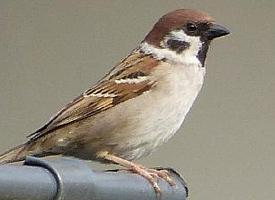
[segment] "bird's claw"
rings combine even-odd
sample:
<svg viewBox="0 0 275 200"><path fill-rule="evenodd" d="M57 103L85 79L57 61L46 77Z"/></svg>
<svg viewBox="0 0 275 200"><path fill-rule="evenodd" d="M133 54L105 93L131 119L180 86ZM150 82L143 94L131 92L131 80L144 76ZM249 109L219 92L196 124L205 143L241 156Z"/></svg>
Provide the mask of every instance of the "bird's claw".
<svg viewBox="0 0 275 200"><path fill-rule="evenodd" d="M157 179L160 178L167 182L169 185L174 186L177 184L170 178L170 174L167 170L163 170L149 169L140 165L136 165L129 169L129 170L143 177L151 184L155 191L157 196L160 197L161 193L161 190L158 184Z"/></svg>

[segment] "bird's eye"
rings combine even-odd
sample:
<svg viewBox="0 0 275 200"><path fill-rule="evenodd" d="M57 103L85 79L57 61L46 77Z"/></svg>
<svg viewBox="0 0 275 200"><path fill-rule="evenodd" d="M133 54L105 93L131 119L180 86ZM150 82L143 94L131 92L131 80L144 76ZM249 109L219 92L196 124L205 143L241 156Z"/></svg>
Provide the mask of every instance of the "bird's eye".
<svg viewBox="0 0 275 200"><path fill-rule="evenodd" d="M187 31L191 32L195 32L197 29L197 25L193 23L189 23L186 25Z"/></svg>

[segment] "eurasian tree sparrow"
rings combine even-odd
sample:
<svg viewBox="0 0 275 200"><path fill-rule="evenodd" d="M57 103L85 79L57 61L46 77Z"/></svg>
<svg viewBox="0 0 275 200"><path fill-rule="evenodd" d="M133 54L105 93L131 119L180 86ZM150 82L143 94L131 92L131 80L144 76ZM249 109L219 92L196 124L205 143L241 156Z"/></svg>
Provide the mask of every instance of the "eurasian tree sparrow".
<svg viewBox="0 0 275 200"><path fill-rule="evenodd" d="M122 60L104 77L95 85L68 104L54 116L42 127L30 135L27 142L12 149L0 156L0 163L8 163L22 160L28 155L41 156L61 154L67 156L73 156L78 158L119 164L144 177L151 183L156 191L161 191L154 177L160 177L173 184L166 171L159 171L146 168L131 161L150 154L159 146L169 140L180 127L198 94L201 89L204 80L206 55L210 42L214 39L229 34L227 29L215 23L209 15L201 12L187 9L179 9L162 16L146 37L127 57Z"/></svg>

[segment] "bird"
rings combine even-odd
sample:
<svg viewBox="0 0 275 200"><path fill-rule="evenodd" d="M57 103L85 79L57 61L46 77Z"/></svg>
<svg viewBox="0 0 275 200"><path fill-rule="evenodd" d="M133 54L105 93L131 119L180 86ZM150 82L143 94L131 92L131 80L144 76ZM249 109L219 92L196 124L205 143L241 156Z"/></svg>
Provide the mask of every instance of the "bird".
<svg viewBox="0 0 275 200"><path fill-rule="evenodd" d="M46 124L28 136L28 141L5 152L0 157L0 164L17 162L25 159L28 155L40 157L55 155L71 156L85 160L92 160L104 163L111 163L119 165L147 179L157 193L161 191L156 178L162 178L173 186L173 181L167 171L151 169L133 161L149 155L173 136L180 127L202 87L206 70L205 62L209 46L212 40L229 34L229 30L215 21L211 16L204 12L190 9L177 9L162 16L145 37L126 57L119 62L100 80L66 105L58 112L50 118Z"/></svg>

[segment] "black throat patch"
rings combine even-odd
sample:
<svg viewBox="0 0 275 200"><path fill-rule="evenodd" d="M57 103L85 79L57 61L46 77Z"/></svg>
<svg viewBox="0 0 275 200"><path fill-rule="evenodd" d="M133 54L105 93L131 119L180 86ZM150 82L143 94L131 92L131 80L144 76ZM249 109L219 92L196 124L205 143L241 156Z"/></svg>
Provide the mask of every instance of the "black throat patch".
<svg viewBox="0 0 275 200"><path fill-rule="evenodd" d="M210 42L208 41L206 41L202 43L202 46L198 53L197 57L201 63L203 68L205 64L205 61L206 57Z"/></svg>

